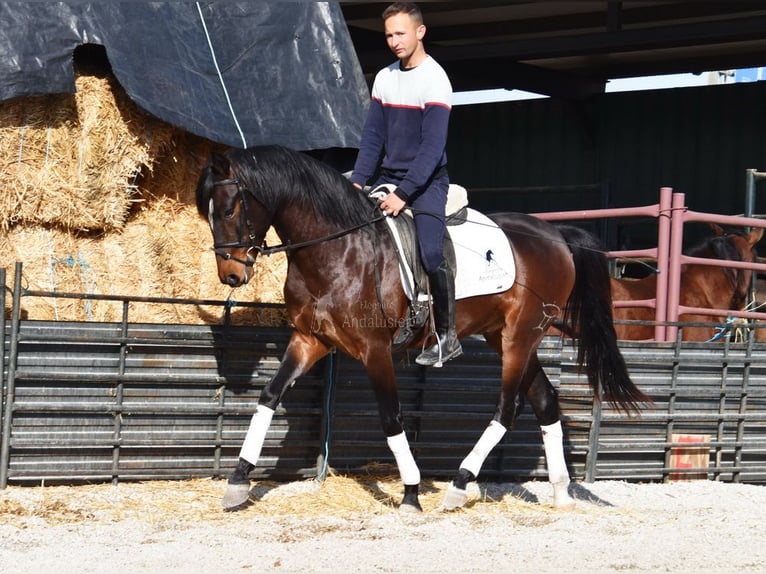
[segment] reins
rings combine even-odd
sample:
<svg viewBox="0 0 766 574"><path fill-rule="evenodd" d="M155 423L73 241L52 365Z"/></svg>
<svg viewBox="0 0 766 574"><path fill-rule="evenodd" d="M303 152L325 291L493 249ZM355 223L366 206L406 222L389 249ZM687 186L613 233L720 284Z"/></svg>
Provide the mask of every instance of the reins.
<svg viewBox="0 0 766 574"><path fill-rule="evenodd" d="M253 226L248 216L246 193L250 191L240 184L238 177L213 182L211 186L236 185L242 208L243 216L248 232L248 239L222 243L214 243L212 249L216 255L226 260L232 260L249 267L255 266L255 258L250 256L250 252L254 251L261 255L267 256L275 253L291 251L318 244L344 236L362 228L366 227L384 219L387 215L380 215L366 221L324 236L297 243L285 243L269 248L264 239L260 245L255 243L256 236L253 232ZM223 249L240 248L248 247L247 258L244 260L233 256Z"/></svg>
<svg viewBox="0 0 766 574"><path fill-rule="evenodd" d="M236 185L242 206L243 216L248 232L248 239L222 243L214 243L212 249L216 255L226 260L232 260L249 267L255 266L255 257L250 257L250 252L254 251L261 255L268 256L276 253L293 251L325 242L341 237L385 219L389 215L381 214L363 222L324 236L297 243L286 242L272 247L268 246L264 240L259 244L255 243L256 236L252 231L253 227L247 215L246 193L250 193L246 187L241 185L240 179L236 176L232 178L214 181L212 186ZM240 259L223 250L234 248L248 248L247 259ZM431 213L431 211L409 207L412 212ZM606 253L603 251L581 246L583 248ZM477 225L485 225L478 222L470 222Z"/></svg>
<svg viewBox="0 0 766 574"><path fill-rule="evenodd" d="M302 248L338 238L375 223L387 217L382 215L364 222L328 235L298 243L290 243L282 244L272 247L268 247L264 240L263 247L255 247L261 255L265 255Z"/></svg>

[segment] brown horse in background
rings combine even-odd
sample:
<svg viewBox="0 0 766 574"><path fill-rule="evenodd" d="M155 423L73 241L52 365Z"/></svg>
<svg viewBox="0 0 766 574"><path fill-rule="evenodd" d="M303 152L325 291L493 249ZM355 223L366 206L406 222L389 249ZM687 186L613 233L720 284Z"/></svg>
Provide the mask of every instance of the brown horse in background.
<svg viewBox="0 0 766 574"><path fill-rule="evenodd" d="M393 358L393 341L408 311L408 300L402 287L396 247L377 206L338 172L306 155L274 145L215 154L201 173L197 190L197 209L209 222L213 236L219 279L234 288L248 282L258 255L287 251L288 267L284 291L286 308L295 329L273 380L263 388L223 500L224 509L235 510L249 501L249 475L258 461L266 432L285 392L319 360L336 348L363 363L378 403L382 429L397 464L405 490L400 509L421 510L418 496L420 473L404 431ZM496 412L483 434L460 466L442 505L447 510L465 504L467 482L475 480L485 459L514 421L517 396L523 393L539 421L556 507L574 504L567 491L569 476L563 455L562 432L557 394L538 361L537 349L549 325L567 309L568 320L580 333L578 359L598 399L600 395L628 413L651 401L631 381L617 344L612 321L608 266L604 253L587 244L588 237L568 237L574 230L561 231L549 223L525 214L493 214L492 219L513 245L517 279L511 288L500 293L459 299L456 304L456 326L459 336L482 334L501 359L502 371ZM272 225L284 244L275 248L265 247L264 236ZM429 333L421 329L410 346L420 348Z"/></svg>
<svg viewBox="0 0 766 574"><path fill-rule="evenodd" d="M695 264L682 265L679 299L682 306L715 309L744 310L752 280L752 272L748 270ZM694 257L747 262L756 262L755 244L762 238L764 228L756 228L749 232L725 232L719 225L711 224L714 234L690 250L687 255ZM617 337L623 340L650 340L654 338L654 326L650 324L638 324L623 323L619 321L634 321L651 322L655 320L655 309L646 307L615 307L613 312ZM611 279L612 301L626 301L652 299L656 297L657 276L653 274L640 279ZM678 322L701 323L710 323L712 326L685 326L682 330L682 341L709 341L719 332L712 323L717 323L721 326L725 325L726 317L695 314L681 314Z"/></svg>

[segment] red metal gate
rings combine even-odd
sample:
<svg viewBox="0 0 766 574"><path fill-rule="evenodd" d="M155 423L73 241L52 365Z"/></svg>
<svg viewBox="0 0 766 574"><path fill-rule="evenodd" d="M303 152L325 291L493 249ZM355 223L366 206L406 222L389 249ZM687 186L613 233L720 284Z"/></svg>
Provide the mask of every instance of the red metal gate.
<svg viewBox="0 0 766 574"><path fill-rule="evenodd" d="M683 312L714 316L723 314L745 319L766 319L766 313L690 307L680 305L680 287L681 265L691 263L702 265L747 269L755 271L766 271L766 264L692 257L682 254L683 227L686 222L707 222L735 226L766 228L766 220L749 217L720 215L689 210L685 204L685 194L673 192L671 187L661 187L659 203L640 207L563 211L532 214L548 221L565 221L646 216L658 218L657 248L608 252L607 256L612 259L644 257L656 259L658 272L657 291L654 299L615 302L615 307L650 307L655 309L655 341L674 341L678 333L678 319Z"/></svg>

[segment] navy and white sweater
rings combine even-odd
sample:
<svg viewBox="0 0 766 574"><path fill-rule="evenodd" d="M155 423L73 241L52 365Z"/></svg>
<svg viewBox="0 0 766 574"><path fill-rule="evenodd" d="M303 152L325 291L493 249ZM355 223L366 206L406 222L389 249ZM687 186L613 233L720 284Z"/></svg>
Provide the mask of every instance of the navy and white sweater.
<svg viewBox="0 0 766 574"><path fill-rule="evenodd" d="M370 106L362 135L362 141L351 180L365 186L374 173L383 154L381 168L391 173L398 182L397 194L405 201L414 192L422 189L435 172L447 164L446 145L452 98L452 87L444 69L432 58L429 56L416 68L402 69L398 61L379 71L373 83Z"/></svg>

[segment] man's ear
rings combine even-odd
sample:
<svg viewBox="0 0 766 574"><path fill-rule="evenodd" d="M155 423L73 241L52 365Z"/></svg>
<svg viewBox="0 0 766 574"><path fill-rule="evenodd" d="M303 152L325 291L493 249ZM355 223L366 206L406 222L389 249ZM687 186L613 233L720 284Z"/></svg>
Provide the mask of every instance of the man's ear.
<svg viewBox="0 0 766 574"><path fill-rule="evenodd" d="M416 30L416 38L421 41L424 37L426 32L426 27L424 24L420 24Z"/></svg>

